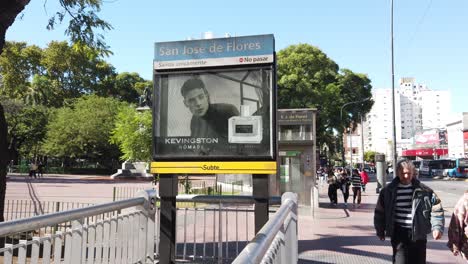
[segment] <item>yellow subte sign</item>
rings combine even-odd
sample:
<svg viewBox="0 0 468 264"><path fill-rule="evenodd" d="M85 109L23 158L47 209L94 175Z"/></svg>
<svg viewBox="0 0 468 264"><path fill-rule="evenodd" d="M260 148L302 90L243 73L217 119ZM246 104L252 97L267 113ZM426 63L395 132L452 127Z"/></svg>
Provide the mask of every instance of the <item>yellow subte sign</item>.
<svg viewBox="0 0 468 264"><path fill-rule="evenodd" d="M267 161L263 162L255 161L250 162L151 162L151 173L156 174L177 174L181 173L196 174L276 174L277 165L275 161Z"/></svg>

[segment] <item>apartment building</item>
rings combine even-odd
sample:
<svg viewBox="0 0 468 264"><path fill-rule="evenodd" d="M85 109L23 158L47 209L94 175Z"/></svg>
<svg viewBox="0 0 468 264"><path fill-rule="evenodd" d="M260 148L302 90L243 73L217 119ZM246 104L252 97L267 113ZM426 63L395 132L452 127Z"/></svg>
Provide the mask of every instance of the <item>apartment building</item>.
<svg viewBox="0 0 468 264"><path fill-rule="evenodd" d="M441 129L446 127L450 111L450 91L431 90L424 84L417 83L414 78L402 78L399 82L399 86L395 90L395 116L397 148L398 156L401 156L405 150L416 150L415 140L416 136L424 133L428 130ZM371 150L383 153L388 157L393 157L393 139L392 100L392 89L374 89L373 94L374 106L367 116L364 128L364 147L365 151ZM444 151L439 150L434 146L431 148L434 155L444 155Z"/></svg>
<svg viewBox="0 0 468 264"><path fill-rule="evenodd" d="M392 156L393 129L392 104L392 89L373 89L372 94L374 105L370 112L367 115L364 124L364 151L374 151L382 153L388 157ZM395 97L396 113L400 113L400 99L399 92L396 90ZM397 142L401 137L401 127L396 125L397 135ZM396 114L397 125L401 120L400 116Z"/></svg>

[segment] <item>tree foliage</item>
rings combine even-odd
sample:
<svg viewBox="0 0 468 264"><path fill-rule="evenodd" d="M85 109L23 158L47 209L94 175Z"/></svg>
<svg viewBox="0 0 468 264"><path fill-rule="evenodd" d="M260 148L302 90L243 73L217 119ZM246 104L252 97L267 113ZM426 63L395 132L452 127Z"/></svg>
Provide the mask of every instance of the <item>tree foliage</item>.
<svg viewBox="0 0 468 264"><path fill-rule="evenodd" d="M38 152L46 133L46 128L48 121L48 109L43 106L34 106L26 105L22 102L17 100L6 100L1 103L4 105L6 119L9 125L8 130L9 137L8 140L10 147L14 155L16 156L20 155L24 157L35 157Z"/></svg>
<svg viewBox="0 0 468 264"><path fill-rule="evenodd" d="M60 107L67 106L81 96L85 95L94 94L134 103L138 103L138 97L146 87L151 85L150 81L145 80L136 73L125 73L116 74L114 68L98 56L98 52L90 48L77 49L74 45L69 45L65 42L51 41L44 50L36 46L30 46L23 42L7 42L4 53L0 57L0 73L3 78L0 84L0 98L8 98L16 103L17 109L22 109L29 106L44 109L40 106L53 107ZM76 105L57 110L54 121L47 129L59 129L55 131L50 131L48 139L44 147L45 154L61 157L81 157L98 158L104 146L93 144L89 145L89 139L74 135L78 130L68 131L70 123L66 120L72 120L86 116L85 123L90 125L97 118L100 124L99 116L94 117L89 115L77 116L74 107L81 107L81 101L77 101ZM31 156L27 148L20 152L19 151L24 142L34 140L35 151L44 137L32 138L32 134L21 132L16 125L27 120L18 120L21 111L17 110L16 115L10 114L6 117L10 124L9 131L9 144L15 160L19 156ZM7 107L7 112L12 113L15 108L11 102ZM97 153L92 153L91 146L97 146ZM61 134L62 128L71 133ZM108 138L104 138L105 145L109 145ZM44 132L47 121L43 121ZM74 140L67 141L72 134ZM82 145L76 142L81 139ZM90 104L90 109L95 109ZM31 146L31 141L26 143ZM111 151L115 152L115 148Z"/></svg>
<svg viewBox="0 0 468 264"><path fill-rule="evenodd" d="M116 114L124 104L115 99L99 97L94 95L89 95L77 99L76 102L69 107L64 107L57 110L51 118L47 128L46 138L43 147L45 154L56 157L88 158L89 160L118 158L119 153L118 148L115 144L111 144L109 140L116 118Z"/></svg>
<svg viewBox="0 0 468 264"><path fill-rule="evenodd" d="M364 154L364 160L368 162L374 162L375 160L375 155L379 153L378 152L372 151L366 151Z"/></svg>
<svg viewBox="0 0 468 264"><path fill-rule="evenodd" d="M27 104L60 107L66 99L76 98L84 94L98 93L110 85L114 86L115 69L101 58L96 50L89 48L76 49L74 45L69 45L65 42L51 41L44 50L36 46L29 46L23 42L7 42L3 53L0 57L0 73L3 79L0 85L0 96L24 100Z"/></svg>
<svg viewBox="0 0 468 264"><path fill-rule="evenodd" d="M142 94L145 87L152 86L152 82L144 79L137 73L133 72L133 73L124 72L114 75L110 78L104 81L104 83L101 87L101 89L96 91L97 94L103 96L111 96L118 99L132 103L138 103L139 96Z"/></svg>
<svg viewBox="0 0 468 264"><path fill-rule="evenodd" d="M349 70L340 70L338 65L319 49L308 44L299 44L290 46L278 52L277 58L278 88L278 108L314 108L318 109L317 122L317 137L318 145L327 144L333 153L339 147L340 135L336 136L336 132L342 133L343 129L359 121L359 114L364 115L371 110L373 102L369 100L343 109L343 113L341 116L341 107L346 103L371 97L371 87L370 81L365 74L356 74Z"/></svg>
<svg viewBox="0 0 468 264"><path fill-rule="evenodd" d="M120 149L123 154L121 158L125 160L138 161L149 161L153 158L151 157L152 137L152 118L151 111L138 112L132 104L131 106L121 108L121 109L117 116L117 120L115 124L115 127L112 132L111 143L118 144Z"/></svg>
<svg viewBox="0 0 468 264"><path fill-rule="evenodd" d="M29 46L24 42L6 42L4 50L0 57L0 71L1 77L0 88L0 96L11 98L21 98L25 96L30 86L30 80L33 75L41 71L40 66L39 67L42 54L42 50L36 46Z"/></svg>

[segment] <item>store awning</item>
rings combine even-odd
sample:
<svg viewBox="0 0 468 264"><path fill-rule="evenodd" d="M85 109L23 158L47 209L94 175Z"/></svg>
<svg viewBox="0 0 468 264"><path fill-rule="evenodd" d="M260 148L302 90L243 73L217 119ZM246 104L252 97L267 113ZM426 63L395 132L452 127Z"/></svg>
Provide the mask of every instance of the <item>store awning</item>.
<svg viewBox="0 0 468 264"><path fill-rule="evenodd" d="M443 156L448 154L448 149L436 148L427 148L425 149L419 149L403 150L402 152L402 156L435 156L433 155Z"/></svg>

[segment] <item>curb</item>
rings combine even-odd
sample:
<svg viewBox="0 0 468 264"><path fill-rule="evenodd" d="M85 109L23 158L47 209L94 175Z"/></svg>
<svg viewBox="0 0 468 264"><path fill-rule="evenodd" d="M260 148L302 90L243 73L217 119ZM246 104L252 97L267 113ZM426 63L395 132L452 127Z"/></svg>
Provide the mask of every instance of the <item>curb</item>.
<svg viewBox="0 0 468 264"><path fill-rule="evenodd" d="M461 178L449 177L445 177L438 176L431 178L434 180L452 181L461 181L468 182L468 178Z"/></svg>

